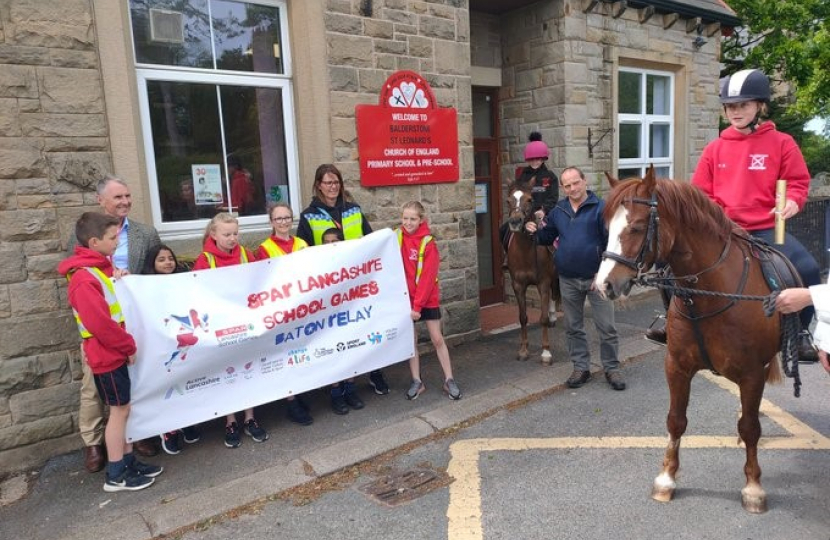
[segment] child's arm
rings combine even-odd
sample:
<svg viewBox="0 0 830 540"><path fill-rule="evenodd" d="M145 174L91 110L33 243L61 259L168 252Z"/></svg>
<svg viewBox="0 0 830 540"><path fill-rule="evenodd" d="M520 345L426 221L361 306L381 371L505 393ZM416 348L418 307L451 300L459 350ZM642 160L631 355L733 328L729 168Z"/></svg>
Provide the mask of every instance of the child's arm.
<svg viewBox="0 0 830 540"><path fill-rule="evenodd" d="M107 349L127 357L136 353L136 345L134 339L122 326L111 318L109 307L105 299L101 284L85 270L78 270L70 283L68 294L69 303L77 312L86 329Z"/></svg>

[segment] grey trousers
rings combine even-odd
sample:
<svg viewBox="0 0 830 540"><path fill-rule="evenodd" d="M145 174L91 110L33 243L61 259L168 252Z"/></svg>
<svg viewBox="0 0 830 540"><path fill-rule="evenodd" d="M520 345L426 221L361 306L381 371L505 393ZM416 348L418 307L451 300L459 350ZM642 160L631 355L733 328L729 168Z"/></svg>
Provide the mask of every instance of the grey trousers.
<svg viewBox="0 0 830 540"><path fill-rule="evenodd" d="M612 372L619 369L619 361L618 357L619 341L618 335L615 325L613 302L604 298L596 291L590 289L594 279L568 278L560 276L560 286L566 333L568 353L575 370L586 371L590 369L590 353L584 327L584 308L586 296L590 303L595 326L600 336L600 357L602 365L606 373Z"/></svg>

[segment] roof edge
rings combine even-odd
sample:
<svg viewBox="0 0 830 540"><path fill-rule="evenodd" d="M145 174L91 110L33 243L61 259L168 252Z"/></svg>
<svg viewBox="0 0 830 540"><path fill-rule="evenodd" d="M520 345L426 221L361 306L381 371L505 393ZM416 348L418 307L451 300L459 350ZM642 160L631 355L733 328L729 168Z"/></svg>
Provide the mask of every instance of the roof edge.
<svg viewBox="0 0 830 540"><path fill-rule="evenodd" d="M736 15L732 9L722 2L724 8L724 12L695 7L686 2L675 0L629 0L629 4L633 6L637 5L642 6L652 6L658 10L677 13L682 16L690 18L693 17L700 17L706 21L720 23L725 26L736 27L743 25L741 19ZM732 13L726 13L727 10Z"/></svg>

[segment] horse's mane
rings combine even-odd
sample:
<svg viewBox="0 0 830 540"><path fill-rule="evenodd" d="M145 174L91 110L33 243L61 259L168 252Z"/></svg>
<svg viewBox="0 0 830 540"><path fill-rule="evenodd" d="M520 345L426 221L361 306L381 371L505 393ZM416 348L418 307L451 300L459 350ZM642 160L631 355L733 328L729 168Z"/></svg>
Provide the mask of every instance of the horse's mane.
<svg viewBox="0 0 830 540"><path fill-rule="evenodd" d="M695 234L710 235L722 241L726 240L732 231L738 227L725 213L722 209L713 202L698 188L687 182L667 179L656 179L656 187L660 214L663 219L669 218L679 228L695 231ZM634 197L645 198L645 194L637 194L637 190L642 184L641 180L624 181L608 194L604 216L609 221L620 205Z"/></svg>

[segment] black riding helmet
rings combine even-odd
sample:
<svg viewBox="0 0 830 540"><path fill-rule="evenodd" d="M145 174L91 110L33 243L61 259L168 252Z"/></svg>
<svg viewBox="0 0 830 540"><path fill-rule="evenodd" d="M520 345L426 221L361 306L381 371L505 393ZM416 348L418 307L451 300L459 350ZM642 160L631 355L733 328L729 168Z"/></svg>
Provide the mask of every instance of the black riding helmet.
<svg viewBox="0 0 830 540"><path fill-rule="evenodd" d="M769 79L764 73L756 69L748 69L739 71L722 79L720 91L720 102L724 105L731 103L738 103L752 101L758 101L762 103L769 103L771 95ZM754 132L760 118L760 111L746 127Z"/></svg>

